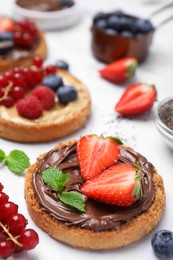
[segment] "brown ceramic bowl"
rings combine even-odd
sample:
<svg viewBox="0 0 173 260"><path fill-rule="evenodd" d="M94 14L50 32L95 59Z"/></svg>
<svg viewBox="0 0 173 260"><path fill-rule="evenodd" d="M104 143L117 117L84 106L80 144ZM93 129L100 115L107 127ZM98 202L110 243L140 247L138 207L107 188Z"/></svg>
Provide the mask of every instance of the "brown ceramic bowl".
<svg viewBox="0 0 173 260"><path fill-rule="evenodd" d="M155 29L153 28L150 32L146 33L142 33L137 35L126 36L119 34L112 34L108 32L104 29L102 29L98 27L93 23L91 30L92 36L92 40L91 44L92 48L92 51L95 57L101 61L107 63L109 63L127 56L134 57L140 62L144 60L146 58L151 42L153 35ZM129 19L129 17L133 20L140 19L137 17L126 15Z"/></svg>

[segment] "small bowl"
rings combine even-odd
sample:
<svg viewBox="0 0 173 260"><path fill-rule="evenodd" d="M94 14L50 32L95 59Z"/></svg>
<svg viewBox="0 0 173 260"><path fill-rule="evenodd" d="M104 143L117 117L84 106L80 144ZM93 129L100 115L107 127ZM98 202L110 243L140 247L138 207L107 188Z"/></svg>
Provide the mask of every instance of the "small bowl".
<svg viewBox="0 0 173 260"><path fill-rule="evenodd" d="M74 25L79 20L80 16L79 5L77 1L75 1L75 4L71 7L60 10L54 11L38 11L26 9L19 6L15 3L14 4L13 10L15 18L16 19L24 19L22 18L33 20L37 25L40 29L48 30L61 29Z"/></svg>
<svg viewBox="0 0 173 260"><path fill-rule="evenodd" d="M157 106L155 110L155 114L156 126L158 130L163 137L166 142L171 149L173 149L173 129L172 131L169 127L168 128L165 124L161 119L159 115L159 111L161 107L162 106L166 103L171 100L173 100L173 97L168 97L170 98L167 98L161 101Z"/></svg>
<svg viewBox="0 0 173 260"><path fill-rule="evenodd" d="M96 58L103 62L108 63L114 62L116 60L126 57L134 57L139 61L137 62L142 62L146 57L148 53L152 40L155 29L151 22L147 19L139 19L139 17L133 16L120 11L116 11L111 13L97 13L93 19L91 30L92 37L91 38L91 46L93 54ZM109 26L105 25L100 27L96 24L100 21L107 23L111 17L113 17L121 19L126 18L128 22L128 28L121 30L123 31L118 32L118 30L111 29L110 24ZM142 21L142 20L147 22L150 26L149 30L145 32L140 31L135 33L135 25L136 21Z"/></svg>

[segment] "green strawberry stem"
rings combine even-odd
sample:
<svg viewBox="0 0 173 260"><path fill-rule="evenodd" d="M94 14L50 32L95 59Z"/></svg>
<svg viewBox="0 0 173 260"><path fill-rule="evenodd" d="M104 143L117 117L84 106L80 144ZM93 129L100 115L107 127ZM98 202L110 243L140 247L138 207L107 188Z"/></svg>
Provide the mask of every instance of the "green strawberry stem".
<svg viewBox="0 0 173 260"><path fill-rule="evenodd" d="M125 73L125 75L127 78L131 78L133 76L138 65L137 61L133 61L128 67Z"/></svg>
<svg viewBox="0 0 173 260"><path fill-rule="evenodd" d="M142 195L143 195L141 182L142 176L142 171L140 166L136 164L131 164L137 169L136 174L135 186L132 192L132 196L136 196L138 200L139 199L142 199Z"/></svg>

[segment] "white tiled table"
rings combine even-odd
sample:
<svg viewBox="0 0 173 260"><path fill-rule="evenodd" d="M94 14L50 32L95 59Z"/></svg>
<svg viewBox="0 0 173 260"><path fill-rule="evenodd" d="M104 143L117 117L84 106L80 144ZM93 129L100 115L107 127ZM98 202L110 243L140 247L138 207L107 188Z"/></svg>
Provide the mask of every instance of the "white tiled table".
<svg viewBox="0 0 173 260"><path fill-rule="evenodd" d="M122 138L125 144L129 145L147 157L156 167L161 175L163 176L167 198L167 205L163 219L158 229L169 229L173 230L173 208L172 204L173 170L173 152L167 146L155 128L154 115L153 111L142 116L131 120L125 119L117 120L113 109L125 88L124 86L117 86L100 79L97 71L103 65L93 58L90 47L90 34L91 18L96 11L111 10L120 8L129 12L146 17L149 13L168 1L158 0L153 1L145 0L100 0L84 1L90 3L85 3L81 0L83 7L83 18L78 25L69 29L63 31L49 32L46 35L49 52L48 62L53 62L59 58L67 60L70 64L71 68L71 72L85 82L90 91L92 99L92 114L85 128L62 140L68 140L77 138L84 134L91 133L103 133L111 135L117 135ZM15 202L19 205L19 211L25 215L29 222L28 227L34 228L39 233L40 239L39 245L32 251L18 255L8 259L37 260L47 260L51 259L72 260L78 259L81 260L109 260L156 259L152 251L150 244L151 235L138 243L125 249L115 250L103 252L94 252L75 249L62 244L54 240L34 225L27 211L23 195L24 178L16 176L8 171L6 168L0 168L0 180L4 184L6 193L9 194L11 200ZM173 21L155 33L153 41L148 58L144 63L139 66L134 82L145 82L151 84L155 84L158 91L158 101L173 94L173 50L172 46L173 42ZM0 148L4 150L8 153L11 149L20 149L28 153L32 164L38 155L44 151L50 150L58 141L45 144L20 144L0 139ZM1 13L12 14L12 0L6 0L1 8Z"/></svg>

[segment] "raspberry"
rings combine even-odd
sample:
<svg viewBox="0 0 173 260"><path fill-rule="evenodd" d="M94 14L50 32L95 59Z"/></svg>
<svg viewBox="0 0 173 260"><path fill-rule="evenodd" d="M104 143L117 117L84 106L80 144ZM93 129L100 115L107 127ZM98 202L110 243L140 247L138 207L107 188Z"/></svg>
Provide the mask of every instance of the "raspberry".
<svg viewBox="0 0 173 260"><path fill-rule="evenodd" d="M40 86L36 88L32 91L32 94L37 97L40 101L44 109L49 109L53 107L55 103L55 95L54 91L49 88L45 86Z"/></svg>
<svg viewBox="0 0 173 260"><path fill-rule="evenodd" d="M28 97L21 99L16 103L16 107L19 114L19 115L28 119L36 119L38 118L42 115L43 111L43 107L41 103L37 97L35 96L28 96Z"/></svg>

